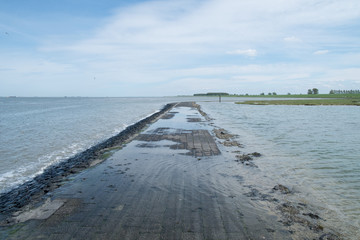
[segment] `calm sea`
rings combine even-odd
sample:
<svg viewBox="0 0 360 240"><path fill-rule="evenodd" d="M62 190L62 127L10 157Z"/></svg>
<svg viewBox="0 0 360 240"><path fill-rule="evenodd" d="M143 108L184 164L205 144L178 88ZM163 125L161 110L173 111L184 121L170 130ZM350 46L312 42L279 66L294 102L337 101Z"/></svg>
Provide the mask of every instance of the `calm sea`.
<svg viewBox="0 0 360 240"><path fill-rule="evenodd" d="M357 239L360 235L360 154L360 107L354 106L263 106L239 105L232 103L206 103L201 103L203 110L209 114L214 120L215 125L222 127L234 134L238 134L238 141L244 145L244 152L260 152L263 156L255 160L259 168L246 176L248 183L256 186L266 192L277 184L282 184L288 187L295 193L293 201L313 204L326 218L328 223L338 229L342 229L343 233L350 239Z"/></svg>
<svg viewBox="0 0 360 240"><path fill-rule="evenodd" d="M360 222L360 108L349 106L255 106L234 104L235 99L223 98L223 103L218 103L216 98L173 98L0 98L0 194L42 172L47 166L59 162L83 150L118 133L126 127L159 110L167 103L190 100L198 100L204 111L212 117L214 124L238 135L238 141L244 145L244 152L260 152L263 156L256 160L257 170L246 176L250 184L256 185L266 191L278 184L286 185L293 190L298 201L311 203L317 206L332 224L352 234L359 234Z"/></svg>
<svg viewBox="0 0 360 240"><path fill-rule="evenodd" d="M4 192L42 172L45 167L70 157L118 133L128 126L157 111L170 101L175 103L176 99L168 98L0 98L0 192Z"/></svg>

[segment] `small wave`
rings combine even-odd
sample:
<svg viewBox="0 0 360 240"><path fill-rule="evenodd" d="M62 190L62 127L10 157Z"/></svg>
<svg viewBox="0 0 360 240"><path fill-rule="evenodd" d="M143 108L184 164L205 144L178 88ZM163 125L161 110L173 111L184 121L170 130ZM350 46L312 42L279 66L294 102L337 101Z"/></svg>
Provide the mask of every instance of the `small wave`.
<svg viewBox="0 0 360 240"><path fill-rule="evenodd" d="M12 170L7 172L0 175L0 184L1 188L0 189L0 193L4 193L10 190L16 186L21 184L25 182L31 178L29 177L24 176L24 170L22 169L18 169L20 170Z"/></svg>
<svg viewBox="0 0 360 240"><path fill-rule="evenodd" d="M66 159L79 153L92 145L84 143L73 143L59 150L56 150L52 152L39 157L35 162L24 164L20 167L15 170L11 170L5 173L0 175L0 193L6 192L19 185L43 173L45 169L53 165L57 164Z"/></svg>

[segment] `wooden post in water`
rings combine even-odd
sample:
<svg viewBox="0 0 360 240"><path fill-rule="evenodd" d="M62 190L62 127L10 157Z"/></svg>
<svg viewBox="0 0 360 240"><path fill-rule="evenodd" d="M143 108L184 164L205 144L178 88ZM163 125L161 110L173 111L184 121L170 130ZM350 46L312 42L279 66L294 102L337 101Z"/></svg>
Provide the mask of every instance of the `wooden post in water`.
<svg viewBox="0 0 360 240"><path fill-rule="evenodd" d="M221 95L219 95L219 102L221 102Z"/></svg>

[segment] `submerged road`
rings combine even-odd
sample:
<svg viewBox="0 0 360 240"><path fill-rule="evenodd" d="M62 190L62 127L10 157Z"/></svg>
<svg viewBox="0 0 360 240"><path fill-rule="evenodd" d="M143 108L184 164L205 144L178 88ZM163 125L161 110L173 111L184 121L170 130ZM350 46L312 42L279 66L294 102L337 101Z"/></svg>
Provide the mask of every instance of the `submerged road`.
<svg viewBox="0 0 360 240"><path fill-rule="evenodd" d="M121 149L115 151L106 161L72 176L65 181L62 186L52 192L50 198L33 209L20 214L16 218L17 224L1 229L1 236L7 239L172 239L290 239L290 233L282 229L275 216L257 209L249 203L249 199L239 188L242 176L232 175L229 172L235 161L224 158L221 147L217 145L210 124L191 103L178 105Z"/></svg>

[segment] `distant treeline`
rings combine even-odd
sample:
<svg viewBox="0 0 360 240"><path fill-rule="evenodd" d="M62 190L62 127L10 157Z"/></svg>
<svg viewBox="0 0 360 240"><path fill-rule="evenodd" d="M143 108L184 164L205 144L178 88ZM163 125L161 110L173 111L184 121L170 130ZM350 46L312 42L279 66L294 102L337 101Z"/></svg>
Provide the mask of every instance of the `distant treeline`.
<svg viewBox="0 0 360 240"><path fill-rule="evenodd" d="M332 90L331 89L330 94L360 94L360 90Z"/></svg>
<svg viewBox="0 0 360 240"><path fill-rule="evenodd" d="M230 93L218 92L212 92L208 93L202 93L194 94L194 96L228 96L229 94Z"/></svg>

